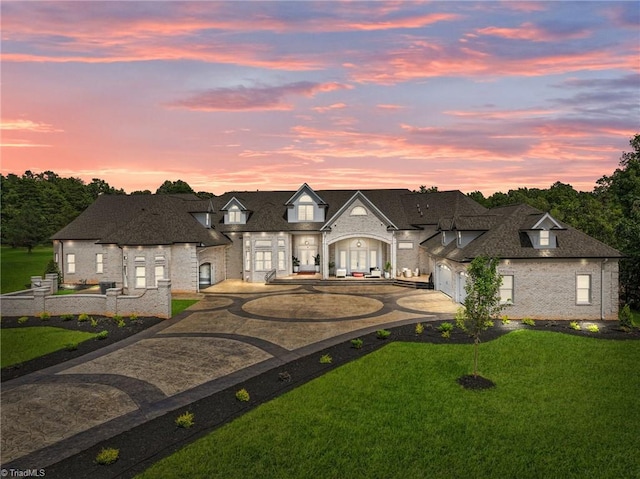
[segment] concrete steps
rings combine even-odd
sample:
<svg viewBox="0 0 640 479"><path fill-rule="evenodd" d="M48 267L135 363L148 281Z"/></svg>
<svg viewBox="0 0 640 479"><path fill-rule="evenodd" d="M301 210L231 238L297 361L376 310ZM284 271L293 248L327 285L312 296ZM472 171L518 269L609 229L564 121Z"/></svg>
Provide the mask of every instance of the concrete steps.
<svg viewBox="0 0 640 479"><path fill-rule="evenodd" d="M415 289L434 289L433 284L422 281L417 281L390 279L371 279L367 278L349 279L329 279L325 280L313 279L280 279L276 278L269 281L268 285L297 285L320 286L335 286L344 285L348 286L369 285L392 285Z"/></svg>

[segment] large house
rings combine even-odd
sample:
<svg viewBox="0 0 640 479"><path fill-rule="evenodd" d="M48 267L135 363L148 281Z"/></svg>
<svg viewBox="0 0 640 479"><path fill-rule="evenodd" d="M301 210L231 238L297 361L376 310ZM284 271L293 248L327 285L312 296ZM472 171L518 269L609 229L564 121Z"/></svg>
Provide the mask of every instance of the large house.
<svg viewBox="0 0 640 479"><path fill-rule="evenodd" d="M192 195L102 195L71 223L53 236L55 258L67 283L91 283L112 282L131 294L155 286L158 279L170 278L173 291L195 292L228 278L251 282L264 282L267 275L278 278L314 271L317 262L321 278L372 276L378 278L389 264L392 276L414 274L432 278L434 287L459 303L464 300L467 264L479 255L500 257L499 270L503 277L501 299L510 305L505 313L512 317L575 319L616 319L618 307L618 251L532 207L521 205L487 209L458 191L415 193L407 189L315 190L304 183L297 191L246 191L230 192L204 200Z"/></svg>

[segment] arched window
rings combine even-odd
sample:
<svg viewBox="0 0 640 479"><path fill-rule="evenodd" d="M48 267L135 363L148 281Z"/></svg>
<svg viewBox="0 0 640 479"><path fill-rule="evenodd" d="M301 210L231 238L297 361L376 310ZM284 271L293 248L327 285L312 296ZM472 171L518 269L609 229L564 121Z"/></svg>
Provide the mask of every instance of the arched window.
<svg viewBox="0 0 640 479"><path fill-rule="evenodd" d="M367 215L367 212L365 208L361 206L355 206L351 211L350 215L353 216L363 216Z"/></svg>

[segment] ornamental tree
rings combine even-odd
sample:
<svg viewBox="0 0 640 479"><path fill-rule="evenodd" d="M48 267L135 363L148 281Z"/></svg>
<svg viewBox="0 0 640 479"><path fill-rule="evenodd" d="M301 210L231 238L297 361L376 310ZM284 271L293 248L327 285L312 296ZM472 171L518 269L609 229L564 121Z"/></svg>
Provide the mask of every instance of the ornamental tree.
<svg viewBox="0 0 640 479"><path fill-rule="evenodd" d="M503 279L497 270L499 259L480 256L473 260L467 270L469 277L465 286L466 295L464 306L456 317L456 325L474 338L474 377L478 377L478 348L481 333L492 325L492 321L498 318L505 305L500 303L500 287Z"/></svg>

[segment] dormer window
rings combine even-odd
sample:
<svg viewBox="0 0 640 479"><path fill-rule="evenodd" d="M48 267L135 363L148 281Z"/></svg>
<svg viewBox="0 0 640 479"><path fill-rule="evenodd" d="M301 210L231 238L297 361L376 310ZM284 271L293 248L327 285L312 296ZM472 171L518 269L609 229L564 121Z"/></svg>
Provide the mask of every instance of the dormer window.
<svg viewBox="0 0 640 479"><path fill-rule="evenodd" d="M550 244L550 234L549 230L541 230L539 233L539 245L542 247L548 247Z"/></svg>
<svg viewBox="0 0 640 479"><path fill-rule="evenodd" d="M313 221L314 217L314 205L313 201L309 195L305 194L300 196L298 204L298 221Z"/></svg>
<svg viewBox="0 0 640 479"><path fill-rule="evenodd" d="M367 212L365 208L361 206L355 206L351 211L350 215L353 216L366 216L367 214Z"/></svg>
<svg viewBox="0 0 640 479"><path fill-rule="evenodd" d="M228 217L229 223L240 223L241 221L241 212L238 206L235 205L228 209Z"/></svg>

